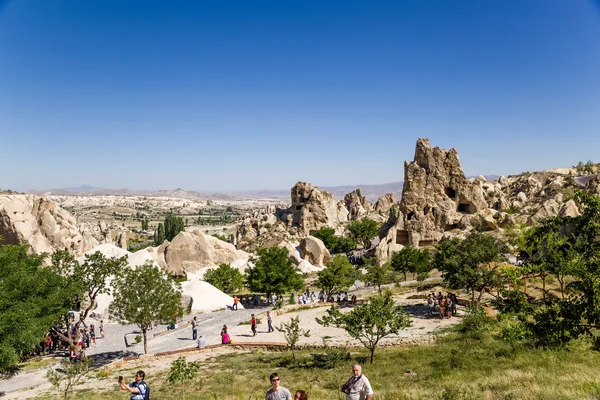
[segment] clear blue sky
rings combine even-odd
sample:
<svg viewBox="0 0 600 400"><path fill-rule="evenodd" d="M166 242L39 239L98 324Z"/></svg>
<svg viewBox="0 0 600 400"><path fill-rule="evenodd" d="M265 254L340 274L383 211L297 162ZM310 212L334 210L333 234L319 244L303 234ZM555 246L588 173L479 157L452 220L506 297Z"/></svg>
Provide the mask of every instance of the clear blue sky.
<svg viewBox="0 0 600 400"><path fill-rule="evenodd" d="M457 148L466 175L515 173L574 165L580 160L600 161L600 5L592 0L402 1L357 0L185 1L0 0L0 188L19 190L56 188L84 184L109 188L210 190L289 189L298 179L322 186L403 181L403 161L412 160L417 137L428 137L433 145Z"/></svg>

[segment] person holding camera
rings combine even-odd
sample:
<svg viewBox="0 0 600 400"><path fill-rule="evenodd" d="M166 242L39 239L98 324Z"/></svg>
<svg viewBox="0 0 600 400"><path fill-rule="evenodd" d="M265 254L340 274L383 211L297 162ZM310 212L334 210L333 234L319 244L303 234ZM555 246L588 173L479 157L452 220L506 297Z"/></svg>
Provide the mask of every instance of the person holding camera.
<svg viewBox="0 0 600 400"><path fill-rule="evenodd" d="M362 369L360 365L356 364L352 368L353 374L346 383L342 386L341 391L346 394L346 400L373 400L374 394L369 381L362 373Z"/></svg>
<svg viewBox="0 0 600 400"><path fill-rule="evenodd" d="M150 396L146 396L146 394L149 390L148 385L144 382L145 374L143 370L138 370L135 376L135 381L128 385L125 382L123 376L119 376L119 383L122 390L128 391L131 393L130 400L143 400L148 398Z"/></svg>

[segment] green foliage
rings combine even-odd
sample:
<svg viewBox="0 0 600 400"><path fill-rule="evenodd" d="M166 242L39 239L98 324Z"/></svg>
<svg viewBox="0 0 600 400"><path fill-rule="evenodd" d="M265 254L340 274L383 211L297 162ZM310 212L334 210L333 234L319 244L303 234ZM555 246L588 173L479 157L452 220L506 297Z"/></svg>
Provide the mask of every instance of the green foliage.
<svg viewBox="0 0 600 400"><path fill-rule="evenodd" d="M410 326L410 319L403 311L402 307L395 304L390 291L386 290L383 294L372 297L369 303L356 306L349 313L341 313L337 307L333 306L327 310L327 314L322 318L317 318L317 322L324 326L333 326L344 329L351 337L360 341L371 352L370 362L373 363L374 355L377 346L381 339L392 334L397 334L403 329Z"/></svg>
<svg viewBox="0 0 600 400"><path fill-rule="evenodd" d="M224 292L230 294L237 292L244 286L244 277L237 268L232 267L228 264L220 264L217 269L208 269L204 276L204 280Z"/></svg>
<svg viewBox="0 0 600 400"><path fill-rule="evenodd" d="M327 293L336 293L349 290L347 289L352 286L359 277L358 272L354 266L349 262L346 256L342 255L335 255L331 261L327 263L325 268L317 273L318 278L315 284Z"/></svg>
<svg viewBox="0 0 600 400"><path fill-rule="evenodd" d="M231 239L230 238L223 235L217 234L219 233L213 233L210 235L222 241L226 242L231 243Z"/></svg>
<svg viewBox="0 0 600 400"><path fill-rule="evenodd" d="M174 385L181 385L182 397L180 398L185 399L185 389L188 384L197 378L200 366L197 362L187 362L185 357L181 356L171 363L171 367L168 373L167 382Z"/></svg>
<svg viewBox="0 0 600 400"><path fill-rule="evenodd" d="M363 219L350 222L346 228L350 234L351 237L357 242L362 243L363 247L366 249L371 247L371 239L377 235L378 231L378 227L377 222L371 219L367 218L363 218Z"/></svg>
<svg viewBox="0 0 600 400"><path fill-rule="evenodd" d="M366 264L367 274L363 275L363 280L371 283L378 288L380 294L381 292L381 287L382 285L394 282L395 276L393 269L391 267L389 261L380 266L378 259L374 256L367 260Z"/></svg>
<svg viewBox="0 0 600 400"><path fill-rule="evenodd" d="M579 161L576 167L577 172L584 173L593 173L594 171L594 164L591 159L586 162L587 163L583 163L583 161Z"/></svg>
<svg viewBox="0 0 600 400"><path fill-rule="evenodd" d="M286 341L292 352L293 359L295 359L295 355L294 351L297 344L301 336L310 337L310 331L301 329L300 324L299 316L297 316L293 318L292 317L289 323L282 322L278 328L284 335Z"/></svg>
<svg viewBox="0 0 600 400"><path fill-rule="evenodd" d="M247 286L251 291L261 293L266 293L268 298L272 293L279 294L292 290L301 290L304 284L304 280L297 271L285 248L273 247L256 250L258 258L254 260L255 266L246 270L247 274Z"/></svg>
<svg viewBox="0 0 600 400"><path fill-rule="evenodd" d="M165 237L168 241L172 241L175 236L179 233L183 231L185 227L185 222L183 218L175 216L172 214L168 214L164 221L164 229Z"/></svg>
<svg viewBox="0 0 600 400"><path fill-rule="evenodd" d="M398 251L393 253L390 259L390 265L393 270L403 275L403 280L407 280L407 273L416 273L421 281L427 278L428 274L431 269L431 253L426 249L419 249L407 246Z"/></svg>
<svg viewBox="0 0 600 400"><path fill-rule="evenodd" d="M468 307L465 315L462 320L461 325L461 330L464 332L476 332L481 330L487 327L493 322L492 318L488 316L485 310L482 305L478 303L474 303Z"/></svg>
<svg viewBox="0 0 600 400"><path fill-rule="evenodd" d="M463 239L455 238L439 243L436 247L437 251L434 256L433 266L443 272L444 281L448 287L455 289L465 289L471 291L473 300L475 300L475 291L479 291L478 301L486 289L497 285L501 282L497 269L498 263L504 259L501 254L504 244L494 237L480 233L474 233Z"/></svg>
<svg viewBox="0 0 600 400"><path fill-rule="evenodd" d="M144 352L147 353L147 330L153 322L170 319L178 314L182 314L181 295L181 286L159 268L149 263L135 268L125 268L122 272L113 282L115 288L114 299L109 309L111 316L122 324L135 324L141 328L144 344Z"/></svg>
<svg viewBox="0 0 600 400"><path fill-rule="evenodd" d="M163 223L159 223L158 227L157 228L154 233L154 241L157 246L161 245L164 241L166 237L165 236L165 231Z"/></svg>
<svg viewBox="0 0 600 400"><path fill-rule="evenodd" d="M77 363L67 360L63 360L59 369L49 369L46 374L46 377L53 387L59 392L60 392L65 400L69 398L73 391L73 388L77 382L87 374L89 365L91 360L87 358L77 361Z"/></svg>
<svg viewBox="0 0 600 400"><path fill-rule="evenodd" d="M72 306L71 302L74 298L76 293L65 278L57 274L51 269L43 267L44 255L27 254L27 246L0 246L0 372L4 372L14 369L21 360L22 356L31 352L42 340L49 327L53 326Z"/></svg>
<svg viewBox="0 0 600 400"><path fill-rule="evenodd" d="M330 227L325 226L312 233L313 236L322 240L325 246L330 252L332 254L344 254L348 253L353 250L356 246L354 242L351 238L344 237L335 235L335 230Z"/></svg>
<svg viewBox="0 0 600 400"><path fill-rule="evenodd" d="M88 305L82 314L82 319L86 319L90 311L95 307L97 297L102 294L110 294L111 290L109 278L118 275L123 268L127 265L127 257L109 259L98 251L90 255L86 255L83 264L76 261L73 256L63 251L57 251L52 256L52 261L51 270L62 276L66 277L68 282L66 286L81 298L85 298ZM76 331L75 338L57 333L68 343L70 348L74 348L78 340L80 333L79 327L81 320L76 322Z"/></svg>
<svg viewBox="0 0 600 400"><path fill-rule="evenodd" d="M558 348L563 347L574 339L587 332L588 327L580 324L580 311L576 304L563 300L557 300L541 307L535 311L531 319L527 319L524 323L524 325L532 339L532 343L537 347L550 348Z"/></svg>
<svg viewBox="0 0 600 400"><path fill-rule="evenodd" d="M144 232L145 229L147 231L149 227L149 223L148 219L141 219L141 228Z"/></svg>

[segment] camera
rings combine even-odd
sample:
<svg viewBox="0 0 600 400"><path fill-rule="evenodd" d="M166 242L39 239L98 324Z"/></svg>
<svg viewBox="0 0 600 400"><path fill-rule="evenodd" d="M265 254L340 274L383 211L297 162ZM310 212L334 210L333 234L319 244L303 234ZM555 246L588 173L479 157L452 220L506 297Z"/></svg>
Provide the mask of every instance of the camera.
<svg viewBox="0 0 600 400"><path fill-rule="evenodd" d="M120 382L124 380L123 376L119 376L118 379L119 383Z"/></svg>

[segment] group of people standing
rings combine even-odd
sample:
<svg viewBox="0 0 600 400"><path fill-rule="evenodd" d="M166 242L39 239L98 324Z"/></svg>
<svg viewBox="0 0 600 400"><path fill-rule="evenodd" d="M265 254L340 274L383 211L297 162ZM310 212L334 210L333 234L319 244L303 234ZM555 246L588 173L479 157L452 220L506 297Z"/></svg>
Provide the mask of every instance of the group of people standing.
<svg viewBox="0 0 600 400"><path fill-rule="evenodd" d="M451 318L452 316L456 316L456 308L458 303L458 299L454 293L449 293L444 297L440 291L437 295L433 292L428 295L427 301L428 305L428 314L433 316L436 312L436 304L438 309L439 315L441 319L446 318Z"/></svg>
<svg viewBox="0 0 600 400"><path fill-rule="evenodd" d="M352 375L344 385L342 385L341 390L346 396L346 400L372 400L374 396L374 393L369 381L366 376L362 374L362 369L360 365L356 364L352 366ZM272 386L266 393L265 400L308 400L308 393L303 390L297 390L293 398L292 399L291 393L288 389L280 385L280 376L276 373L272 373L269 378Z"/></svg>

